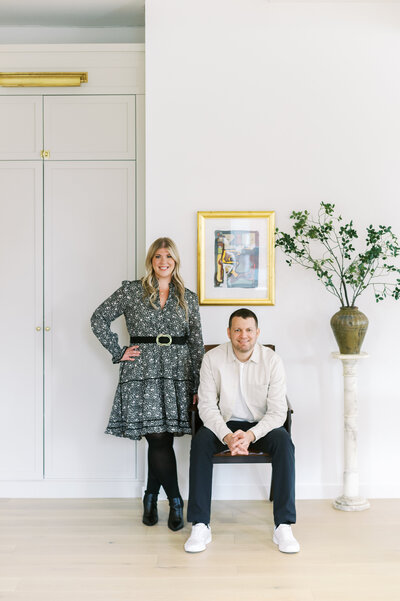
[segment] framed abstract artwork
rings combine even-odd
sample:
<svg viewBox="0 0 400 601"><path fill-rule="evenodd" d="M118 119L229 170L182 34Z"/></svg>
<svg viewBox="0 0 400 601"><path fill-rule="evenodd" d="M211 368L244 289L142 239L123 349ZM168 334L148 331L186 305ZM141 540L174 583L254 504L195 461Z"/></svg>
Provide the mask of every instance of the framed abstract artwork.
<svg viewBox="0 0 400 601"><path fill-rule="evenodd" d="M200 305L274 305L275 277L274 245L275 217L274 211L243 211L227 212L212 211L210 212L198 212L198 295Z"/></svg>

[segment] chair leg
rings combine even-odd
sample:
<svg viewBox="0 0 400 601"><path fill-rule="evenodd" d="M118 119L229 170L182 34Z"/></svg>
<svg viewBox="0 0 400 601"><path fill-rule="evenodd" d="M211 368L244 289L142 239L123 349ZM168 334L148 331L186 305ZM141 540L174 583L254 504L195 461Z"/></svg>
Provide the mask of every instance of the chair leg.
<svg viewBox="0 0 400 601"><path fill-rule="evenodd" d="M271 476L270 493L269 497L269 501L272 502L273 500L273 472L272 470Z"/></svg>

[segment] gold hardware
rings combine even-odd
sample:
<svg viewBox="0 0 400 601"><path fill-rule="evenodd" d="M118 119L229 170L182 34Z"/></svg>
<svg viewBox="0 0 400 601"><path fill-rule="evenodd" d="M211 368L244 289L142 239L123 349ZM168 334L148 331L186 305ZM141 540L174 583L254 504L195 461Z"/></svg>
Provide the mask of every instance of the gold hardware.
<svg viewBox="0 0 400 601"><path fill-rule="evenodd" d="M37 326L36 328L36 332L37 330L38 332L41 331L41 327L39 326Z"/></svg>
<svg viewBox="0 0 400 601"><path fill-rule="evenodd" d="M30 72L10 73L0 72L0 86L7 87L75 87L88 82L88 72L38 72L36 73Z"/></svg>
<svg viewBox="0 0 400 601"><path fill-rule="evenodd" d="M41 154L41 158L44 159L50 158L50 151L42 150L40 154Z"/></svg>
<svg viewBox="0 0 400 601"><path fill-rule="evenodd" d="M51 328L49 327L45 327L45 331L47 332L51 330Z"/></svg>

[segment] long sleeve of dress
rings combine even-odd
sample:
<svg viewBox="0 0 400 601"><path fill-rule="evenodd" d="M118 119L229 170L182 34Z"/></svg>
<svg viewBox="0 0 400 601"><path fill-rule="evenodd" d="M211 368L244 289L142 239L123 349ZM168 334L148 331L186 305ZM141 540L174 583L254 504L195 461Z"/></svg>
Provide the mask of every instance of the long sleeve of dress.
<svg viewBox="0 0 400 601"><path fill-rule="evenodd" d="M129 296L127 289L129 282L123 282L122 286L101 304L94 312L91 318L91 326L94 333L104 347L111 353L113 363L118 363L121 359L127 347L120 347L117 334L112 331L110 326L111 322L124 313L125 306Z"/></svg>
<svg viewBox="0 0 400 601"><path fill-rule="evenodd" d="M199 377L200 369L204 353L204 344L202 334L200 315L197 295L195 293L191 292L188 299L189 321L189 329L188 344L193 370L193 394L197 393L199 382Z"/></svg>

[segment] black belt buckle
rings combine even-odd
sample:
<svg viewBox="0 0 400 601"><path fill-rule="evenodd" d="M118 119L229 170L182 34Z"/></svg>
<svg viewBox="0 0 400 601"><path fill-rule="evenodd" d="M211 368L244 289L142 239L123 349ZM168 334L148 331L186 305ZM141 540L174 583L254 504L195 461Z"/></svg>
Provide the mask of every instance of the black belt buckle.
<svg viewBox="0 0 400 601"><path fill-rule="evenodd" d="M171 335L167 334L159 334L156 338L156 344L160 346L170 346L172 343L172 339ZM165 339L165 341L160 340L162 339Z"/></svg>

